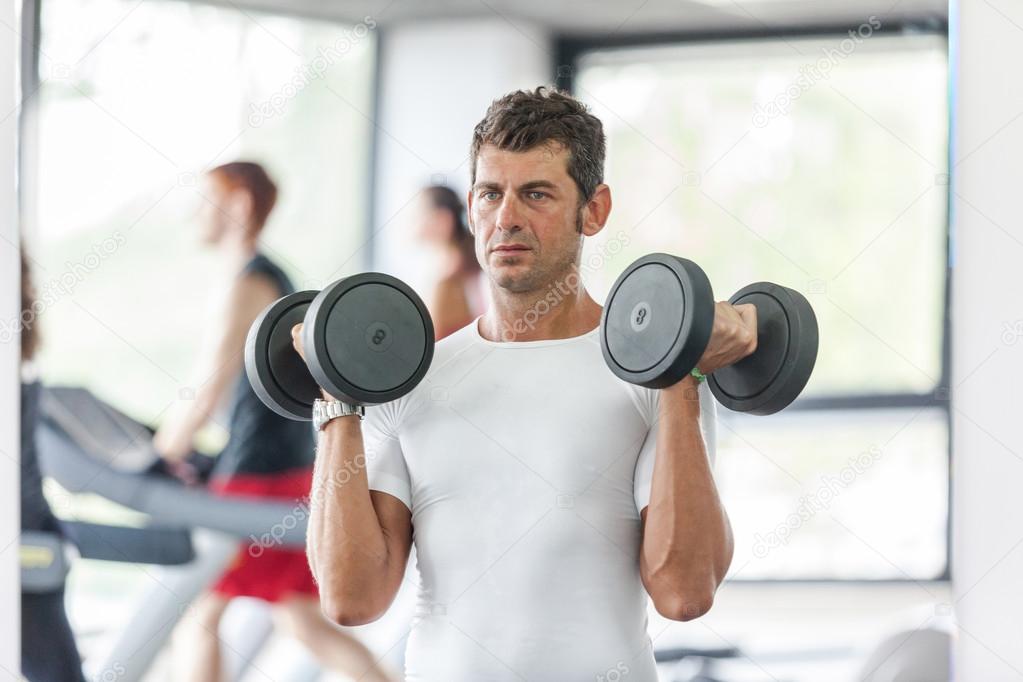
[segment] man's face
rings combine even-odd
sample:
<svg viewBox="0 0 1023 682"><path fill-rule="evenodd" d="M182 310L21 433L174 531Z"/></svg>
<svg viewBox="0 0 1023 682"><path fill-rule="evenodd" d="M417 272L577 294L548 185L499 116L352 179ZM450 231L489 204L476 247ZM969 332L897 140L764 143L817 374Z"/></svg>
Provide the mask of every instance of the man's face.
<svg viewBox="0 0 1023 682"><path fill-rule="evenodd" d="M579 193L575 183L568 173L568 150L554 143L519 153L501 150L491 145L484 145L477 156L476 181L469 195L469 211L475 234L477 259L496 285L513 293L542 290L556 284L557 279L566 275L579 258L583 236L578 230L580 218Z"/></svg>

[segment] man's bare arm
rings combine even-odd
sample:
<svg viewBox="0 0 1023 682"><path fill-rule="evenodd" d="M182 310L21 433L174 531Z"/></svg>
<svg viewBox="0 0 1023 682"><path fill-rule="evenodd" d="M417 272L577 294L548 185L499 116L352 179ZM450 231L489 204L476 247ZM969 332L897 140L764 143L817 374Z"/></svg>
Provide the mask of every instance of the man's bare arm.
<svg viewBox="0 0 1023 682"><path fill-rule="evenodd" d="M718 495L700 426L699 383L691 375L660 392L657 443L649 504L642 512L643 534L640 555L641 578L659 613L673 620L690 620L707 612L732 560L734 542L728 517ZM757 309L751 304L734 305L721 301L716 303L711 337L697 366L705 375L753 354L757 346Z"/></svg>
<svg viewBox="0 0 1023 682"><path fill-rule="evenodd" d="M311 513L307 531L307 552L313 574L318 582L322 610L329 619L341 625L358 625L368 623L382 616L393 601L403 580L412 542L411 513L403 502L388 494L369 491L366 467L366 457L360 420L354 415L334 419L319 433L311 498ZM300 324L293 331L296 347L300 349Z"/></svg>
<svg viewBox="0 0 1023 682"><path fill-rule="evenodd" d="M695 378L690 377L675 385L661 390L655 461L649 505L642 513L643 533L640 556L640 569L643 582L658 612L672 620L690 620L707 612L731 562L733 551L733 539L729 521L718 495L700 426L698 388Z"/></svg>

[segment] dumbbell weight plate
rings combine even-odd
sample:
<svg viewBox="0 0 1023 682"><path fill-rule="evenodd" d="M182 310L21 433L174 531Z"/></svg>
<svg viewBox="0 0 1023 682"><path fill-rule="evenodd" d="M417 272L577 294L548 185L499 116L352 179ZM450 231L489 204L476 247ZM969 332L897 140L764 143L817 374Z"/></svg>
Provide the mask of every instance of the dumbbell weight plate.
<svg viewBox="0 0 1023 682"><path fill-rule="evenodd" d="M401 280L382 273L361 273L335 282L319 293L310 305L303 331L303 344L313 377L329 394L346 401L362 404L378 404L399 398L413 389L424 377L432 360L435 340L432 320L421 298Z"/></svg>
<svg viewBox="0 0 1023 682"><path fill-rule="evenodd" d="M612 287L602 314L600 338L605 361L614 374L625 381L651 388L663 388L678 382L694 367L705 349L713 327L714 303L712 288L703 270L691 261L668 254L654 253L638 259L623 272Z"/></svg>
<svg viewBox="0 0 1023 682"><path fill-rule="evenodd" d="M815 314L808 301L797 291L768 282L758 282L743 288L729 299L733 305L751 303L757 307L758 329L757 350L751 355L730 366L719 369L708 377L710 388L720 403L731 410L759 415L774 414L790 404L804 388L813 370L818 350L818 327Z"/></svg>
<svg viewBox="0 0 1023 682"><path fill-rule="evenodd" d="M302 322L309 305L317 295L317 291L301 291L281 298L266 308L251 326L246 341L244 354L246 373L255 392L262 402L279 415L295 420L308 421L312 418L313 401L320 396L320 390L305 364L294 348L290 331L294 325Z"/></svg>

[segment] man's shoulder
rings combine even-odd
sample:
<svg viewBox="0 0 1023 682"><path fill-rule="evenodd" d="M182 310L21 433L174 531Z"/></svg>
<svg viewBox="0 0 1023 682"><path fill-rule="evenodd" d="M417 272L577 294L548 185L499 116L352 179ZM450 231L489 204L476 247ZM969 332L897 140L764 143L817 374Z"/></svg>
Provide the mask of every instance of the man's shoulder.
<svg viewBox="0 0 1023 682"><path fill-rule="evenodd" d="M424 395L428 396L432 388L439 386L438 381L443 381L443 377L449 376L451 371L461 365L459 360L467 351L480 345L474 342L478 339L473 332L475 321L436 342L430 366L421 382L408 394L399 400L405 403L414 403Z"/></svg>
<svg viewBox="0 0 1023 682"><path fill-rule="evenodd" d="M438 366L438 364L452 359L467 349L475 345L479 338L475 328L477 320L473 321L436 342L431 370Z"/></svg>

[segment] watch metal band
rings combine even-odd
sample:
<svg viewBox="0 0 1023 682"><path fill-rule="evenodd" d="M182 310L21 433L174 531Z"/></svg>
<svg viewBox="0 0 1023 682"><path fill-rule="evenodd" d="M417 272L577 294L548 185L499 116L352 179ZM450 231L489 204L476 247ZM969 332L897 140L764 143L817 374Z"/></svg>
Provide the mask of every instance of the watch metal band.
<svg viewBox="0 0 1023 682"><path fill-rule="evenodd" d="M353 415L357 415L361 421L365 414L365 409L363 405L354 405L335 400L329 401L317 399L314 404L313 412L315 425L317 430L321 430L332 420L339 417Z"/></svg>

